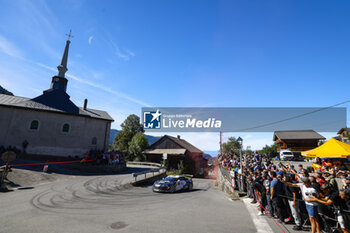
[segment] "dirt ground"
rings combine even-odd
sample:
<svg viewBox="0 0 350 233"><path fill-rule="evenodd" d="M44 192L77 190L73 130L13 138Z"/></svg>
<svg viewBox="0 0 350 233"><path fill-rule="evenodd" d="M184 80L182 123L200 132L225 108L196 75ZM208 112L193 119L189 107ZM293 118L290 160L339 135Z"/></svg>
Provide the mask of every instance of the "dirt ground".
<svg viewBox="0 0 350 233"><path fill-rule="evenodd" d="M58 179L63 178L62 175L53 173L48 174L41 171L36 171L21 169L12 168L12 172L9 172L7 178L8 178L7 183L8 186L14 188L21 188L28 187L36 185L40 185L40 184L52 182Z"/></svg>

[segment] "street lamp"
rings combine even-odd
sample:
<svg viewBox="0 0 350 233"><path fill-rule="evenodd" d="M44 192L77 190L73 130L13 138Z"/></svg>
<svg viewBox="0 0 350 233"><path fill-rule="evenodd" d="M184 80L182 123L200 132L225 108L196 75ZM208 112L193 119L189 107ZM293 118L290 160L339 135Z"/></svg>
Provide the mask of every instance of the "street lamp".
<svg viewBox="0 0 350 233"><path fill-rule="evenodd" d="M241 149L242 151L243 139L240 137L238 137L237 142L238 142L240 146L239 150L240 148L240 165L241 175L243 174L243 170L242 163L243 165L242 157L242 153ZM241 191L245 190L243 188L243 178L244 177L240 176L240 180L241 186L240 184L241 190L239 191Z"/></svg>

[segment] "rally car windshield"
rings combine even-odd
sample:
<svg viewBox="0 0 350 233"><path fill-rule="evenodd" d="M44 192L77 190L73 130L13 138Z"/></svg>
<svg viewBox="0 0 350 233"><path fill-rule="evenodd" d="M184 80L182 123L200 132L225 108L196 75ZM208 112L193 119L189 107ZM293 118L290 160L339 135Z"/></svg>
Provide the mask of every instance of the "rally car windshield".
<svg viewBox="0 0 350 233"><path fill-rule="evenodd" d="M164 181L170 181L171 182L176 181L176 178L172 177L168 177L164 178Z"/></svg>

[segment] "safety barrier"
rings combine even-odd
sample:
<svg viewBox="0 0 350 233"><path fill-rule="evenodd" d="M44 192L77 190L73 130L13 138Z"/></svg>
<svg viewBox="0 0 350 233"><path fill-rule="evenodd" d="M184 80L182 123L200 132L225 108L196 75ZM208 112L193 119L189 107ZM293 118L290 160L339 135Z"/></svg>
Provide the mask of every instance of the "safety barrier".
<svg viewBox="0 0 350 233"><path fill-rule="evenodd" d="M216 179L216 183L219 189L224 192L232 196L232 198L238 198L238 194L239 195L234 189L232 186L230 175L230 173L226 170L220 167L219 167Z"/></svg>
<svg viewBox="0 0 350 233"><path fill-rule="evenodd" d="M231 182L231 175L229 171L220 166L220 170L222 174L227 180L227 181Z"/></svg>
<svg viewBox="0 0 350 233"><path fill-rule="evenodd" d="M156 173L156 176L158 176L161 174L166 172L166 168L161 165L163 164L148 162L127 162L127 164L134 165L140 165L158 167L156 168L150 169L142 172L134 173L133 174L134 180L135 178L134 182L135 182L139 181L136 179L140 176L143 176L142 179L145 179L154 177ZM147 176L147 174L151 174L152 172L152 175Z"/></svg>
<svg viewBox="0 0 350 233"><path fill-rule="evenodd" d="M166 172L166 168L165 167L161 167L159 168L151 169L146 171L137 173L133 173L133 176L135 180L134 181L134 182L138 181L136 177L143 176L142 179L145 179L150 178L155 176L156 175L154 174L159 175ZM152 175L147 176L147 174L151 174L152 172Z"/></svg>
<svg viewBox="0 0 350 233"><path fill-rule="evenodd" d="M134 165L142 165L149 166L162 167L162 164L150 162L127 162L127 164Z"/></svg>

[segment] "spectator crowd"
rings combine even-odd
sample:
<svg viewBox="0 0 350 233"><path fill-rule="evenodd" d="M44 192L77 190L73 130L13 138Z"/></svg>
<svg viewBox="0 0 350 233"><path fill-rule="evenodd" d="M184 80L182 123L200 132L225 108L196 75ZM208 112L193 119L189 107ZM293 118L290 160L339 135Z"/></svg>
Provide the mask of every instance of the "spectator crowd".
<svg viewBox="0 0 350 233"><path fill-rule="evenodd" d="M266 156L257 153L250 155L244 155L241 163L239 156L226 154L217 156L220 167L230 173L230 176L234 178L235 189L247 193L248 197L253 199L251 203L257 205L258 211L258 215L267 215L276 219L281 224L294 224L293 230L297 231L308 230L311 228L311 233L332 232L341 231L345 233L350 232L350 173L344 165L337 166L329 160L323 161L318 158L317 163L321 164L322 168L315 171L306 168L300 163L297 168L290 164L283 163L279 161L275 162L270 159ZM338 186L337 179L342 179Z"/></svg>
<svg viewBox="0 0 350 233"><path fill-rule="evenodd" d="M102 151L91 151L85 153L81 162L84 163L87 161L93 160L94 161L87 164L100 165L116 165L120 163L125 161L125 157L124 153L120 152L110 151L106 152Z"/></svg>

